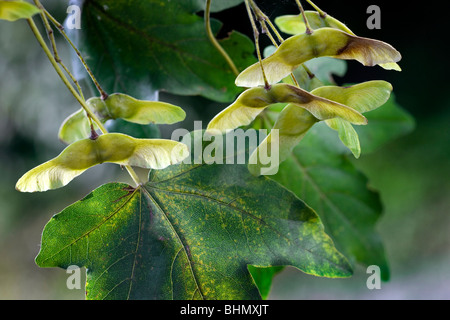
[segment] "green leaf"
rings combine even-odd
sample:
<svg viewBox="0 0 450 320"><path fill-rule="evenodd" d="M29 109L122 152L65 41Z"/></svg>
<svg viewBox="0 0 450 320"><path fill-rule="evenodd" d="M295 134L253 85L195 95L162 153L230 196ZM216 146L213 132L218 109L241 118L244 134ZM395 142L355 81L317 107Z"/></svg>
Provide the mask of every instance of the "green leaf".
<svg viewBox="0 0 450 320"><path fill-rule="evenodd" d="M397 104L394 93L392 94L390 99L381 107L376 110L369 112L365 114L370 124L364 128L358 126L356 130L360 138L363 152L366 154L374 152L387 143L414 130L415 126L414 118L406 111Z"/></svg>
<svg viewBox="0 0 450 320"><path fill-rule="evenodd" d="M0 20L15 21L21 19L26 19L30 18L36 14L40 13L40 10L35 6L29 3L22 1L0 1Z"/></svg>
<svg viewBox="0 0 450 320"><path fill-rule="evenodd" d="M284 269L284 267L280 267L258 268L250 265L248 268L251 274L254 281L257 286L263 300L265 300L268 298L272 284L273 278Z"/></svg>
<svg viewBox="0 0 450 320"><path fill-rule="evenodd" d="M390 45L381 41L354 36L337 29L329 28L322 28L314 31L312 34L302 34L290 37L280 45L274 54L264 59L262 63L266 73L268 84L273 84L278 82L290 74L299 66L309 60L319 57L330 57L347 60L355 60L367 66L397 62L401 59L400 53ZM244 87L250 87L261 86L265 84L259 63L255 63L240 73L236 80L236 85Z"/></svg>
<svg viewBox="0 0 450 320"><path fill-rule="evenodd" d="M323 222L326 230L332 237L338 249L354 263L358 262L367 265L377 265L381 268L383 279L389 279L389 270L381 240L375 229L382 212L382 205L378 194L367 187L367 178L354 167L347 157L343 155L343 150L332 131L321 125L316 125L310 130L301 143L294 149L291 157L281 164L278 175L271 177L303 199L316 210Z"/></svg>
<svg viewBox="0 0 450 320"><path fill-rule="evenodd" d="M211 12L217 12L234 7L244 2L244 0L224 0L216 1L218 0L215 0L211 1ZM190 5L192 7L188 8L194 12L198 12L203 11L205 10L206 0L192 0L190 1L185 1L186 5Z"/></svg>
<svg viewBox="0 0 450 320"><path fill-rule="evenodd" d="M114 133L110 133L99 136L96 140L88 139L80 140L70 145L57 157L31 170L19 179L16 185L17 190L23 192L41 192L62 187L66 185L76 177L80 175L85 171L93 166L107 162L122 165L136 166L149 169L161 169L173 164L180 162L188 156L188 151L185 145L176 141L159 139L136 139L122 134Z"/></svg>
<svg viewBox="0 0 450 320"><path fill-rule="evenodd" d="M123 184L109 184L101 187L53 217L44 229L41 250L35 261L41 267L66 267L75 265L87 267L87 299L257 299L261 297L248 270L248 265L263 267L291 265L309 274L328 277L347 277L351 275L351 270L345 258L336 251L329 237L324 233L322 224L316 214L303 202L277 183L264 177L256 178L249 174L246 165L192 164L180 164L163 170L151 172L150 182L135 189Z"/></svg>
<svg viewBox="0 0 450 320"><path fill-rule="evenodd" d="M221 102L231 102L242 90L234 85L235 76L225 60L210 42L206 33L203 18L194 13L203 9L204 1L170 1L150 0L131 3L123 0L93 0L84 2L82 20L83 28L76 33L77 43L93 72L108 92L121 92L140 97L145 90L160 90L181 95L200 95ZM248 37L233 31L229 37L220 41L240 71L255 61L253 43ZM217 10L237 3L237 1L227 1L223 6L214 2ZM212 20L212 29L217 33L221 26L218 21Z"/></svg>
<svg viewBox="0 0 450 320"><path fill-rule="evenodd" d="M139 100L124 94L117 93L108 96L106 100L96 97L91 98L85 102L97 116L100 121L105 122L108 120L123 119L129 122L143 125L152 124L173 124L184 120L186 116L185 112L181 108L171 104L157 101L149 101ZM82 109L69 116L63 123L59 131L59 139L65 143L69 144L88 137L91 130L87 116L83 109Z"/></svg>

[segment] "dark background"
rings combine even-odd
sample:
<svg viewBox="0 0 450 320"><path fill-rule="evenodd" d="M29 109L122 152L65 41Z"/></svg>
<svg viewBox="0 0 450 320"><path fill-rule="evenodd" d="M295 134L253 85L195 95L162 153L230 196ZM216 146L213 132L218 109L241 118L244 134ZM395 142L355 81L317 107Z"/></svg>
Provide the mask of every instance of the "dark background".
<svg viewBox="0 0 450 320"><path fill-rule="evenodd" d="M366 68L356 62L348 62L349 71L345 77L336 79L339 83L360 82L375 79L383 79L392 83L398 103L415 117L417 124L414 132L389 144L374 154L364 155L355 164L369 176L372 187L379 189L385 206L385 213L378 227L385 244L392 271L392 279L378 291L369 291L365 284L367 277L364 269L358 268L353 279L335 280L315 278L289 268L275 278L271 299L450 299L450 182L449 149L450 139L450 104L447 75L448 69L448 41L445 2L416 3L404 1L316 0L316 4L324 11L343 22L358 35L388 42L402 53L401 72L387 71L378 67ZM63 189L37 194L22 194L14 190L14 185L23 173L58 154L64 146L56 139L60 123L79 107L58 79L25 22L10 23L0 20L0 184L0 299L78 299L83 297L83 290L69 291L65 284L67 277L64 270L38 268L33 261L38 251L42 229L51 216L99 185L111 181L129 182L127 175L111 164L92 169ZM245 8L241 6L212 15L225 23L219 36L224 37L232 28L253 37ZM269 1L258 0L260 6L272 19L283 14L298 14L294 0ZM373 3L381 7L382 30L367 30L367 7ZM43 4L61 21L65 20L66 1L42 0ZM198 99L206 106L202 113L212 116L224 106ZM58 37L61 56L66 61L70 61L69 50ZM261 36L263 47L269 44L268 40ZM310 6L304 1L305 10Z"/></svg>

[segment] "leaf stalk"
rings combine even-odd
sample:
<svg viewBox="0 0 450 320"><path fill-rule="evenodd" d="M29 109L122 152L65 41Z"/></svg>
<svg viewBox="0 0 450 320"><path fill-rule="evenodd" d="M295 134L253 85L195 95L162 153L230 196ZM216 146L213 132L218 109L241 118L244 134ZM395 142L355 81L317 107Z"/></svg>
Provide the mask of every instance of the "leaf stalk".
<svg viewBox="0 0 450 320"><path fill-rule="evenodd" d="M64 73L59 66L58 63L46 43L32 18L28 18L27 21L32 31L43 50L47 56L50 62L61 79L71 93L80 104L89 117L92 119L99 128L103 134L109 133L106 129L103 124L98 118L92 111L85 101L70 83L70 82ZM133 180L137 185L141 184L140 180L133 168L130 166L125 166L125 167Z"/></svg>

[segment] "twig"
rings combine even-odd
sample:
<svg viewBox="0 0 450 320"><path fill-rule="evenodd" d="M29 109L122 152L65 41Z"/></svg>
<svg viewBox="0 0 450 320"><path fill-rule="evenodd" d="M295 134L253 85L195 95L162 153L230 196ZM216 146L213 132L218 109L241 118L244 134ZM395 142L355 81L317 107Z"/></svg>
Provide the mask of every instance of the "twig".
<svg viewBox="0 0 450 320"><path fill-rule="evenodd" d="M206 2L205 15L205 26L207 34L209 39L213 45L217 50L225 59L230 67L233 73L237 76L239 75L239 71L233 61L217 40L214 35L211 28L211 21L210 17L211 5L211 0L207 0Z"/></svg>
<svg viewBox="0 0 450 320"><path fill-rule="evenodd" d="M100 94L102 99L102 100L106 100L108 96L108 95L103 89L95 77L93 73L86 62L82 56L80 51L78 49L65 32L63 27L45 8L44 10L45 14L52 23L54 24L61 34L66 40L70 45L76 53L81 62L89 75Z"/></svg>
<svg viewBox="0 0 450 320"><path fill-rule="evenodd" d="M252 26L255 40L255 44L258 58L261 69L262 72L265 85L265 88L268 89L270 88L270 85L268 81L264 70L259 42L259 32L256 26L256 24L254 20L253 13L249 3L249 0L245 0L245 3L250 21Z"/></svg>

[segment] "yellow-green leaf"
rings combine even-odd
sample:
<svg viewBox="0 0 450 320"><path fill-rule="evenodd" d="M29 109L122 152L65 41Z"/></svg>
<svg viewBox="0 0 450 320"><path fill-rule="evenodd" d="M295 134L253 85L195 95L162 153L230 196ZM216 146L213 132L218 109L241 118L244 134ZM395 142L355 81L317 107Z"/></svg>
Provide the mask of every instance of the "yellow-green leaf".
<svg viewBox="0 0 450 320"><path fill-rule="evenodd" d="M343 153L343 149L333 132L320 123L312 128L297 147L292 151L292 156L281 164L278 174L270 177L301 197L312 207L317 211L325 225L327 233L332 236L337 247L342 250L353 264L360 263L365 266L378 265L381 269L381 278L387 280L389 276L389 268L380 236L375 232L376 223L379 219L383 210L379 194L372 189L368 187L369 183L366 177L358 171L350 160Z"/></svg>
<svg viewBox="0 0 450 320"><path fill-rule="evenodd" d="M16 185L16 189L22 192L39 192L62 187L91 167L105 162L126 165L137 166L149 169L161 169L180 162L189 155L188 148L183 144L172 140L154 139L136 139L126 135L115 133L101 135L101 136L94 140L88 139L81 140L74 143L69 146L57 157L31 170L21 177Z"/></svg>
<svg viewBox="0 0 450 320"><path fill-rule="evenodd" d="M29 3L21 1L0 1L0 20L15 21L21 19L27 19L40 12L40 10L35 6Z"/></svg>
<svg viewBox="0 0 450 320"><path fill-rule="evenodd" d="M280 103L293 103L307 110L319 120L325 120L340 117L358 125L363 125L367 123L366 118L356 111L342 104L316 96L300 88L287 84L277 84L268 89L258 87L247 90L242 94L238 98L235 102L212 119L208 126L207 130L218 130L222 132L250 124L265 108L273 104Z"/></svg>
<svg viewBox="0 0 450 320"><path fill-rule="evenodd" d="M290 37L277 49L275 53L263 60L263 66L269 83L273 84L278 82L294 71L298 66L311 59L318 57L327 56L347 60L356 60L366 66L373 66L379 64L395 63L401 59L400 53L390 45L381 41L354 36L337 29L329 28L322 28L315 31L311 34L302 34ZM236 85L244 87L253 87L265 84L259 63L256 63L245 70L236 78Z"/></svg>

